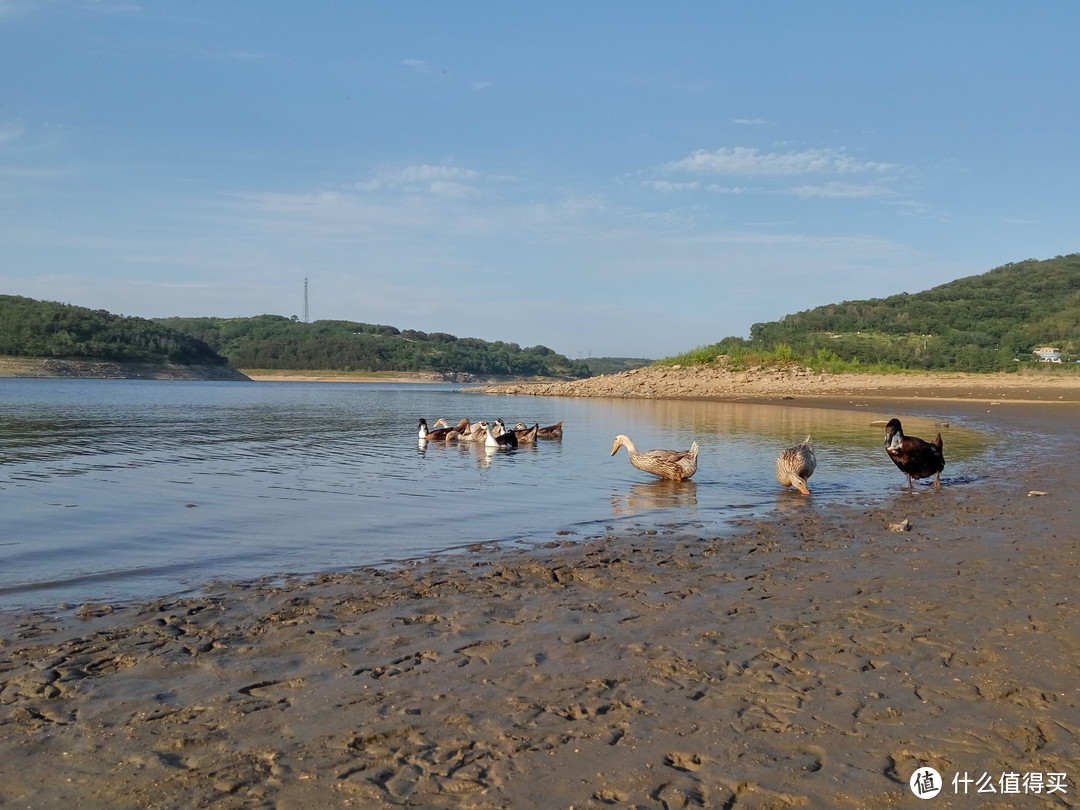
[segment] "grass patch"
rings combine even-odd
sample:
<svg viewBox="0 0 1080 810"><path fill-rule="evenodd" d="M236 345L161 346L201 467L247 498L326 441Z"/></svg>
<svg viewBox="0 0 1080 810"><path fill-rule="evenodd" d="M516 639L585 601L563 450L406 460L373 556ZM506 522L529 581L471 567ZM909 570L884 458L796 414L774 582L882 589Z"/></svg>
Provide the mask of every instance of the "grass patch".
<svg viewBox="0 0 1080 810"><path fill-rule="evenodd" d="M753 368L781 368L797 366L819 372L836 373L873 373L890 374L915 372L897 365L888 363L869 363L841 358L830 350L822 348L811 355L798 353L787 344L780 344L770 349L758 349L735 344L719 343L697 348L689 352L657 361L653 365L695 365L721 363L731 370L741 371Z"/></svg>

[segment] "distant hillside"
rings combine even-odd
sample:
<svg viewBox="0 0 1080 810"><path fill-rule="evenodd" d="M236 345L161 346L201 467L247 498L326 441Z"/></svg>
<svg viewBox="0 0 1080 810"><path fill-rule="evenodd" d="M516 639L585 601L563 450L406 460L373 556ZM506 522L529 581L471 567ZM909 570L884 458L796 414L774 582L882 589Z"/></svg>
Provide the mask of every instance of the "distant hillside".
<svg viewBox="0 0 1080 810"><path fill-rule="evenodd" d="M431 371L447 375L466 374L488 377L496 376L578 378L590 376L589 366L584 361L573 361L544 346L522 348L515 343L491 342L475 338L459 338L452 335L340 320L321 320L309 323L276 315L263 315L249 318L158 318L158 323L203 341L226 358L235 368L256 369L399 371Z"/></svg>
<svg viewBox="0 0 1080 810"><path fill-rule="evenodd" d="M100 310L9 295L0 295L0 356L102 362L226 367L227 361L203 342L153 321L132 317L122 317Z"/></svg>
<svg viewBox="0 0 1080 810"><path fill-rule="evenodd" d="M1080 357L1080 253L1047 260L1028 260L1005 265L983 274L959 279L919 293L901 293L884 298L830 304L790 315L779 321L753 324L749 341L733 337L691 353L697 357L736 356L750 352L823 362L834 359L857 364L884 364L913 369L972 371L1010 370L1025 362L1034 362L1033 349L1049 345L1060 349L1066 361Z"/></svg>

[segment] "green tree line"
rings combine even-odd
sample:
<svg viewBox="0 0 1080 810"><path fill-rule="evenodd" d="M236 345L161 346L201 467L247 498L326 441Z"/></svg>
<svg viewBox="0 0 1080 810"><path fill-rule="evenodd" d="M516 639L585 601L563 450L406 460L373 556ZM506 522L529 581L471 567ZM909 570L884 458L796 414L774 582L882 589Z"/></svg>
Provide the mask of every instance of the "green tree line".
<svg viewBox="0 0 1080 810"><path fill-rule="evenodd" d="M8 295L0 295L0 355L62 359L193 365L225 365L227 361L205 343L154 321L139 318L118 316L105 311Z"/></svg>
<svg viewBox="0 0 1080 810"><path fill-rule="evenodd" d="M1080 357L1080 253L1040 261L1032 259L1005 265L980 275L970 276L917 293L900 293L884 298L829 304L789 315L778 321L753 324L749 340L731 337L676 359L687 360L752 354L784 357L819 365L838 362L848 368L874 365L915 369L983 372L1015 369L1024 362L1036 362L1032 352L1035 347L1052 346L1060 349L1067 361Z"/></svg>
<svg viewBox="0 0 1080 810"><path fill-rule="evenodd" d="M234 368L263 369L397 371L433 371L446 374L467 373L482 376L536 376L578 378L590 376L586 362L571 360L542 345L524 348L515 343L456 337L447 333L423 331L339 320L321 320L308 323L278 315L261 315L247 318L167 318L157 320L163 325L203 341L226 358Z"/></svg>

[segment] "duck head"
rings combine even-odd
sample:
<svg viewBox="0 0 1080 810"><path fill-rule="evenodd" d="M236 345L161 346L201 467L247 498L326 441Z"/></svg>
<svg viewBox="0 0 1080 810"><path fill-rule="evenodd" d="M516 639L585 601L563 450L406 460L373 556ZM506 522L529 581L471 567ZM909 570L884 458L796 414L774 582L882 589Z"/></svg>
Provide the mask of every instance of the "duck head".
<svg viewBox="0 0 1080 810"><path fill-rule="evenodd" d="M885 445L886 449L898 449L904 437L900 420L893 418L886 424L886 432Z"/></svg>

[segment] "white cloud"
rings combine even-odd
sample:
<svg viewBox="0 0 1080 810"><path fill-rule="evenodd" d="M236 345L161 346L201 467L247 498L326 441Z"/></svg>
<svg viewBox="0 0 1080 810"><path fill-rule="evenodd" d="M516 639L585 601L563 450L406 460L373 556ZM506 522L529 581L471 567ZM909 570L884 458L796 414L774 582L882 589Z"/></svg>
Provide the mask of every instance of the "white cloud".
<svg viewBox="0 0 1080 810"><path fill-rule="evenodd" d="M698 150L688 157L669 164L665 168L679 171L747 176L778 176L815 173L840 174L863 172L880 172L896 168L890 164L856 160L841 150L831 149L812 149L800 151L765 153L754 147L719 148L714 151Z"/></svg>
<svg viewBox="0 0 1080 810"><path fill-rule="evenodd" d="M400 61L399 64L406 67L410 68L416 72L421 73L428 73L432 69L426 61L417 59L406 59Z"/></svg>
<svg viewBox="0 0 1080 810"><path fill-rule="evenodd" d="M769 123L766 119L756 118L736 118L731 120L732 122L739 125L746 126L761 126Z"/></svg>

